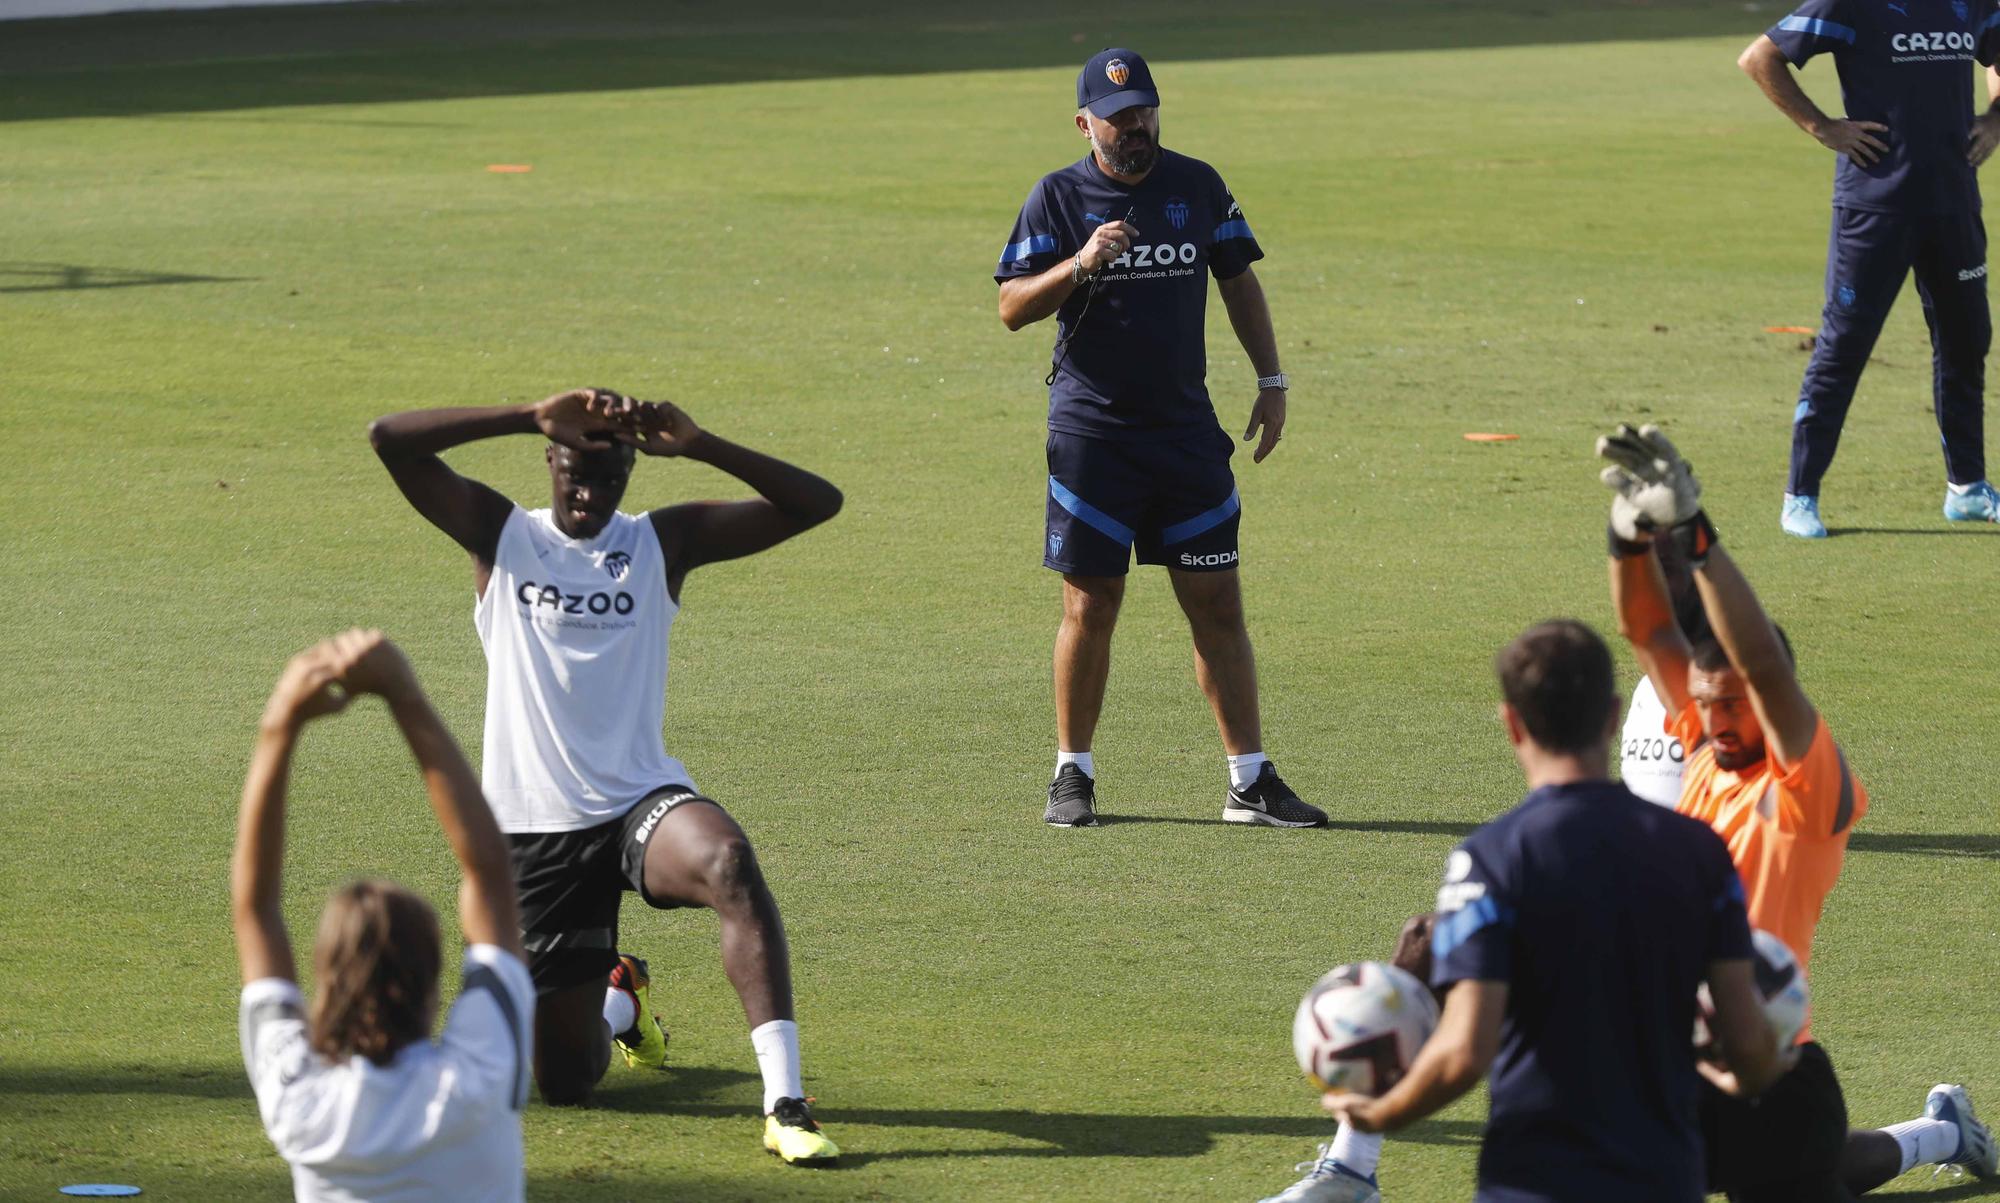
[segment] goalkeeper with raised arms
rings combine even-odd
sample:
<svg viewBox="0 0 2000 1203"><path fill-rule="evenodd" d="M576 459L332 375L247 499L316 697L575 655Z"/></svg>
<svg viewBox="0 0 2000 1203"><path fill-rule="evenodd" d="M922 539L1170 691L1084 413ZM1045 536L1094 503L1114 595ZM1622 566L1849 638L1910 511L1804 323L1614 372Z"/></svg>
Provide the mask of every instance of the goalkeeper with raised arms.
<svg viewBox="0 0 2000 1203"><path fill-rule="evenodd" d="M1716 535L1690 467L1658 427L1623 425L1597 443L1604 483L1614 491L1609 531L1611 592L1620 627L1665 706L1667 732L1689 749L1677 811L1708 823L1724 838L1746 891L1750 924L1782 938L1804 970L1827 895L1837 881L1850 831L1868 810L1868 796L1797 677L1793 651ZM1702 1112L1710 1188L1739 1203L1845 1201L1921 1164L1956 1165L1982 1178L1996 1173L1996 1146L1962 1086L1941 1083L1929 1092L1921 1118L1880 1130L1848 1130L1845 1100L1829 1059L1808 1028L1800 1034L1799 1063L1752 1105L1721 1088L1704 1091ZM1655 544L1670 540L1690 567L1711 635L1691 644L1675 619ZM1703 1067L1713 1082L1726 1086L1726 1076Z"/></svg>

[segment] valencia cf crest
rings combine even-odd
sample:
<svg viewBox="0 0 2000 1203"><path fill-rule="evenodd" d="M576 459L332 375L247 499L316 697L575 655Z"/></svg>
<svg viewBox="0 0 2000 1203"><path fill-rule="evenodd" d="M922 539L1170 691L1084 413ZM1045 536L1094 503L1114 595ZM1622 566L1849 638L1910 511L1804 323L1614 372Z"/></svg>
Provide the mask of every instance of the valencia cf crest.
<svg viewBox="0 0 2000 1203"><path fill-rule="evenodd" d="M615 551L605 557L602 566L609 576L614 580L622 580L628 574L630 563L630 556L624 551Z"/></svg>
<svg viewBox="0 0 2000 1203"><path fill-rule="evenodd" d="M1063 534L1059 531L1053 531L1048 534L1047 541L1050 557L1059 557L1064 543Z"/></svg>
<svg viewBox="0 0 2000 1203"><path fill-rule="evenodd" d="M1105 72L1107 77L1114 85L1123 86L1129 78L1130 72L1126 63L1121 59L1112 59L1105 66Z"/></svg>
<svg viewBox="0 0 2000 1203"><path fill-rule="evenodd" d="M1165 213L1172 227L1177 230L1184 229L1189 219L1190 209L1188 202L1180 197L1170 197L1165 206Z"/></svg>

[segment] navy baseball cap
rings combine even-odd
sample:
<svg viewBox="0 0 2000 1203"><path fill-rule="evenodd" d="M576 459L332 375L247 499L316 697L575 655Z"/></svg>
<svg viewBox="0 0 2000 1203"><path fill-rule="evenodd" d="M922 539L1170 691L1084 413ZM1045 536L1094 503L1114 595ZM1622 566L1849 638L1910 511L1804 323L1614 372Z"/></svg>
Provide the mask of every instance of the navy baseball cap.
<svg viewBox="0 0 2000 1203"><path fill-rule="evenodd" d="M1077 105L1101 119L1124 109L1138 106L1157 107L1160 102L1150 71L1144 59L1134 50L1116 47L1103 49L1086 62L1078 78L1077 87Z"/></svg>

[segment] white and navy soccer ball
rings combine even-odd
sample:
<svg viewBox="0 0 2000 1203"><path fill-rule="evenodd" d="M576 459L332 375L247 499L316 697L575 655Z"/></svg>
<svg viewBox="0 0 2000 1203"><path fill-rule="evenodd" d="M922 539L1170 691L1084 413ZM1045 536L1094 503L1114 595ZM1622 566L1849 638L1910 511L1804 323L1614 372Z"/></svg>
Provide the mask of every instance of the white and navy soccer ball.
<svg viewBox="0 0 2000 1203"><path fill-rule="evenodd" d="M1794 1044L1806 1021L1809 1007L1809 992L1805 975L1789 947L1776 934L1760 929L1752 929L1752 963L1754 986L1777 1048L1782 1051ZM1715 1013L1708 985L1705 981L1698 987L1694 1042L1697 1048L1707 1054L1715 1052L1710 1023Z"/></svg>
<svg viewBox="0 0 2000 1203"><path fill-rule="evenodd" d="M1415 976L1390 964L1370 961L1339 966L1319 979L1302 999L1295 1016L1292 1041L1299 1068L1321 1091L1341 1091L1373 1096L1388 1090L1403 1076L1437 1025L1439 1014L1435 997Z"/></svg>

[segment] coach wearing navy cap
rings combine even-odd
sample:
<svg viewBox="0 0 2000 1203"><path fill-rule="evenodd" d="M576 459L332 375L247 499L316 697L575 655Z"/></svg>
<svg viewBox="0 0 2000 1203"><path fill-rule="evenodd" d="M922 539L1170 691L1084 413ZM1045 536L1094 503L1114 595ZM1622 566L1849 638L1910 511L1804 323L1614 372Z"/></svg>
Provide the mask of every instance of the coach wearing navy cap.
<svg viewBox="0 0 2000 1203"><path fill-rule="evenodd" d="M1229 765L1225 821L1283 827L1324 827L1327 815L1297 798L1263 753L1253 652L1244 622L1238 575L1239 500L1229 462L1235 446L1220 426L1205 385L1204 320L1211 275L1258 379L1244 440L1260 435L1253 459L1259 463L1277 446L1285 422L1287 377L1281 372L1270 313L1250 264L1264 256L1241 211L1213 167L1159 146L1159 95L1146 60L1129 48L1109 48L1089 58L1078 77L1076 126L1091 148L1083 160L1043 177L1027 197L996 269L1001 320L1014 331L1053 315L1058 319L1050 372L1045 566L1063 574L1064 605L1054 667L1058 755L1044 819L1056 827L1085 827L1097 824L1092 743L1108 679L1110 643L1133 550L1142 564L1164 565L1192 629L1199 682L1215 713Z"/></svg>

